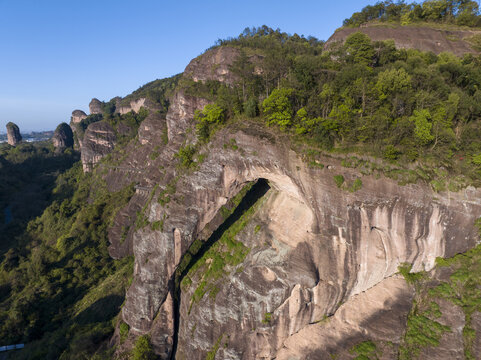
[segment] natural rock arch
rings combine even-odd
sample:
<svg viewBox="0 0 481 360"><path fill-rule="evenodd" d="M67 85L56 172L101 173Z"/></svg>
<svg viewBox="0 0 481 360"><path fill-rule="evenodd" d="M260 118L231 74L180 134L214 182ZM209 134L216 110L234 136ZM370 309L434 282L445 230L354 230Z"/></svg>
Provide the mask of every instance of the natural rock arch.
<svg viewBox="0 0 481 360"><path fill-rule="evenodd" d="M123 318L136 333L152 332L159 335L152 338L158 348L172 346L164 342L173 333L169 321L155 322L155 318L168 319L169 282L176 268L174 229L180 229L183 253L214 218L222 206L239 191L244 183L266 178L279 194L268 206L272 214L282 208L293 209L289 215L298 211L303 222L298 230L295 225L301 222L283 213L277 214L280 221L269 229L271 236L281 239L291 230L295 235L286 237L290 259L304 259L309 268L304 271L292 269L298 276L288 280L288 291L279 292L281 303L272 304L274 311L278 313L276 331L264 333L256 351L274 354L284 340L310 323L335 312L340 303L369 289L397 272L397 266L404 262L412 263L416 270L431 269L437 256L448 256L464 251L476 242L477 235L472 225L476 216L481 213L481 204L468 202L462 193L434 197L430 190L420 185L399 186L393 180L366 175L362 177L362 188L355 193L337 187L333 177L342 174L348 183L361 176L355 169L344 168L333 158L320 159L326 167L308 167L294 151L261 131L249 129L230 133L226 130L217 134L211 145L212 150L198 170L177 182L175 195L168 208L153 200L147 216L151 222L165 219L163 232L146 228L134 234L133 249L138 266L123 309ZM223 328L220 323L205 336L203 344L216 342L215 331ZM223 147L232 138L236 139L238 150ZM199 352L203 345L193 343L192 353ZM158 309L155 316L151 316L151 308ZM239 341L236 351L244 351ZM300 261L290 261L294 264L305 265ZM240 333L228 329L239 338Z"/></svg>

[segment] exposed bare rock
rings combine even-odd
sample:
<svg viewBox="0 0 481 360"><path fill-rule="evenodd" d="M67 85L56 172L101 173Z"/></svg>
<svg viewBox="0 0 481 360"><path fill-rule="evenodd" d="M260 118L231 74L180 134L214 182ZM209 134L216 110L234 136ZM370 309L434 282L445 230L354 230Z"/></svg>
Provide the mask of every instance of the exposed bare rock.
<svg viewBox="0 0 481 360"><path fill-rule="evenodd" d="M112 190L119 190L132 182L140 184L136 187L136 192L128 207L119 212L114 219L114 223L109 232L109 238L111 242L109 249L110 255L115 258L120 258L127 255L132 254L132 237L135 231L135 227L132 224L136 218L138 213L146 202L153 188L152 184L146 182L145 173L146 169L158 168L163 161L159 156L166 144L167 136L167 132L165 120L159 114L151 113L141 124L138 131L138 137L139 141L129 144L125 150L125 158L121 166L114 166L110 167L105 179L107 183Z"/></svg>
<svg viewBox="0 0 481 360"><path fill-rule="evenodd" d="M193 119L195 110L202 110L207 103L211 102L202 98L187 95L184 91L178 91L174 96L173 100L166 117L167 123L169 141L174 141L174 139L183 139L187 130L192 124L192 119Z"/></svg>
<svg viewBox="0 0 481 360"><path fill-rule="evenodd" d="M142 122L139 128L138 133L139 141L141 145L150 145L154 147L161 147L166 145L168 140L167 135L167 131L166 120L158 114L154 113L150 113L148 117Z"/></svg>
<svg viewBox="0 0 481 360"><path fill-rule="evenodd" d="M340 306L335 314L318 322L307 325L303 329L287 338L275 356L278 360L311 359L349 359L354 357L348 351L356 345L364 341L372 341L390 343L397 349L402 337L402 329L407 319L413 296L413 291L401 276L393 276L384 280L375 286L360 294L352 297L350 301ZM388 355L387 359L394 359L383 351L383 355Z"/></svg>
<svg viewBox="0 0 481 360"><path fill-rule="evenodd" d="M102 114L103 110L102 108L104 103L94 97L89 104L89 110L90 114Z"/></svg>
<svg viewBox="0 0 481 360"><path fill-rule="evenodd" d="M56 151L63 151L64 149L73 147L74 143L73 134L71 127L65 123L61 123L56 129L52 138L52 141Z"/></svg>
<svg viewBox="0 0 481 360"><path fill-rule="evenodd" d="M393 39L397 48L414 49L425 51L431 51L437 54L444 52L451 52L458 56L461 56L467 53L477 53L466 40L476 34L481 34L481 31L471 30L446 30L423 26L419 26L411 25L409 26L391 25L383 26L377 25L371 26L367 25L359 28L341 28L333 34L325 44L326 48L335 42L344 42L349 35L355 32L361 32L366 34L374 41Z"/></svg>
<svg viewBox="0 0 481 360"><path fill-rule="evenodd" d="M146 98L139 98L141 99L134 100L129 103L129 105L120 105L116 108L116 112L122 114L120 115L126 114L131 111L138 113L141 107L145 106L146 102Z"/></svg>
<svg viewBox="0 0 481 360"><path fill-rule="evenodd" d="M8 144L12 145L10 146L15 146L22 141L22 137L18 126L12 122L8 122L6 126L7 132L7 138Z"/></svg>
<svg viewBox="0 0 481 360"><path fill-rule="evenodd" d="M74 124L79 123L88 116L86 114L84 111L80 110L74 110L72 113L71 119L71 123Z"/></svg>
<svg viewBox="0 0 481 360"><path fill-rule="evenodd" d="M100 121L89 125L84 135L81 154L81 158L84 172L88 172L92 170L95 165L100 161L100 159L112 151L115 145L116 137L114 130L109 124L103 121Z"/></svg>
<svg viewBox="0 0 481 360"><path fill-rule="evenodd" d="M184 72L184 76L190 77L195 81L216 80L231 85L235 83L235 77L229 68L238 56L239 54L239 50L232 47L217 47L207 52L192 60L186 68Z"/></svg>

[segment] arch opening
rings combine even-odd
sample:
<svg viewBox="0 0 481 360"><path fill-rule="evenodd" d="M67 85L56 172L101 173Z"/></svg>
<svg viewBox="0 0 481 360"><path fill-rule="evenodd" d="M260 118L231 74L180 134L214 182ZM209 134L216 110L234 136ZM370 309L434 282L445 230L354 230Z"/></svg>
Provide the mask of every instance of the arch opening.
<svg viewBox="0 0 481 360"><path fill-rule="evenodd" d="M266 195L270 188L269 181L263 178L259 178L246 193L230 215L224 221L210 236L206 241L197 240L193 242L180 261L178 266L173 276L174 304L174 333L171 359L175 359L177 349L180 320L181 282L195 264L222 236L225 232L241 218L244 213L254 206L256 202Z"/></svg>

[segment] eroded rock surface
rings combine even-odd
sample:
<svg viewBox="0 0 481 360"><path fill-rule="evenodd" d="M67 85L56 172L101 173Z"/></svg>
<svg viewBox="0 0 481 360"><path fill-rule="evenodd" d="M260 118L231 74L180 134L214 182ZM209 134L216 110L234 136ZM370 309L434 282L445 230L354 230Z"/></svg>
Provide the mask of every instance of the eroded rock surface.
<svg viewBox="0 0 481 360"><path fill-rule="evenodd" d="M108 123L101 121L89 125L83 138L82 145L81 158L84 172L88 172L91 171L95 165L99 162L101 158L110 153L114 148L116 140L116 136L113 128Z"/></svg>
<svg viewBox="0 0 481 360"><path fill-rule="evenodd" d="M481 31L471 30L445 30L433 28L425 26L417 26L413 25L409 26L392 25L380 26L370 26L369 25L356 28L342 28L337 31L330 37L326 43L326 48L336 42L344 42L349 35L356 32L361 32L367 35L374 41L381 41L390 39L394 40L396 48L415 49L426 51L431 51L436 54L443 52L451 52L458 56L461 56L467 53L478 53L470 44L468 40L471 36L481 34Z"/></svg>
<svg viewBox="0 0 481 360"><path fill-rule="evenodd" d="M6 126L7 132L7 141L11 146L15 146L22 141L22 137L18 126L12 122L8 122Z"/></svg>
<svg viewBox="0 0 481 360"><path fill-rule="evenodd" d="M222 82L230 85L234 84L236 78L230 70L230 66L239 55L239 50L232 47L219 47L209 51L206 53L192 60L184 71L184 75L190 77L195 81L200 81L213 80Z"/></svg>
<svg viewBox="0 0 481 360"><path fill-rule="evenodd" d="M160 107L152 102L150 99L144 98L140 98L138 99L130 101L128 104L122 104L122 101L119 101L118 105L116 107L116 113L118 113L122 115L126 114L132 111L135 113L138 113L142 107L143 107L150 110L154 112L160 109Z"/></svg>
<svg viewBox="0 0 481 360"><path fill-rule="evenodd" d="M276 359L282 360L307 359L328 359L337 358L344 359L353 357L349 350L356 345L367 340L390 344L391 350L388 346L383 353L385 359L393 359L403 334L398 330L403 328L410 310L413 296L413 291L401 276L395 275L384 280L375 286L362 293L352 297L350 301L340 306L335 314L318 322L307 325L303 329L287 338L282 347L276 354Z"/></svg>
<svg viewBox="0 0 481 360"><path fill-rule="evenodd" d="M134 234L133 249L136 260L133 283L127 294L123 317L133 330L142 333L150 330L158 310L169 293L169 283L176 265L175 254L179 245L182 254L229 198L233 197L243 183L261 178L267 179L278 195L267 202L265 220L259 220L264 238L246 237L245 242L253 250L242 265L244 271L226 279L227 286L221 288L213 304L206 300L188 315L189 293L182 299L179 347L189 354L206 354L221 334L230 334L232 358L253 358L260 354L273 358L286 339L310 324L336 312L339 304L375 286L396 273L399 265L406 262L411 263L415 271L432 269L436 256L450 256L474 246L478 237L472 224L481 211L481 204L462 193L435 197L427 187L417 185L401 186L390 180L363 176L363 188L354 194L340 189L335 184L333 176L341 173L348 182L360 176L356 171L342 168L334 161L328 169L310 169L290 150L284 147L281 142L272 143L266 134L262 139L262 129L251 128L231 134L224 130L211 145L212 150L198 171L177 184L175 197L184 200L170 203L168 208L153 200L147 215L151 223L163 220L164 231L153 231L147 227ZM248 348L242 340L246 331L260 326L266 312L273 313L273 325L252 339ZM231 138L235 139L239 150L220 150ZM182 241L175 246L173 229L179 229ZM197 324L195 342L189 338L193 323ZM264 280L258 275L263 272L268 274Z"/></svg>

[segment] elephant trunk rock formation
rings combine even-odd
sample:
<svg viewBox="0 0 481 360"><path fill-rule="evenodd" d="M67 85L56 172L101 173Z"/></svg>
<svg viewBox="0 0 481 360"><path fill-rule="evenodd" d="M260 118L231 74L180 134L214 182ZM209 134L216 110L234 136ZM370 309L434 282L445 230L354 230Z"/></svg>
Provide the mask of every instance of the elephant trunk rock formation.
<svg viewBox="0 0 481 360"><path fill-rule="evenodd" d="M6 124L7 134L7 140L9 145L14 146L15 146L22 141L22 137L20 133L19 127L15 124L11 122L10 122Z"/></svg>

